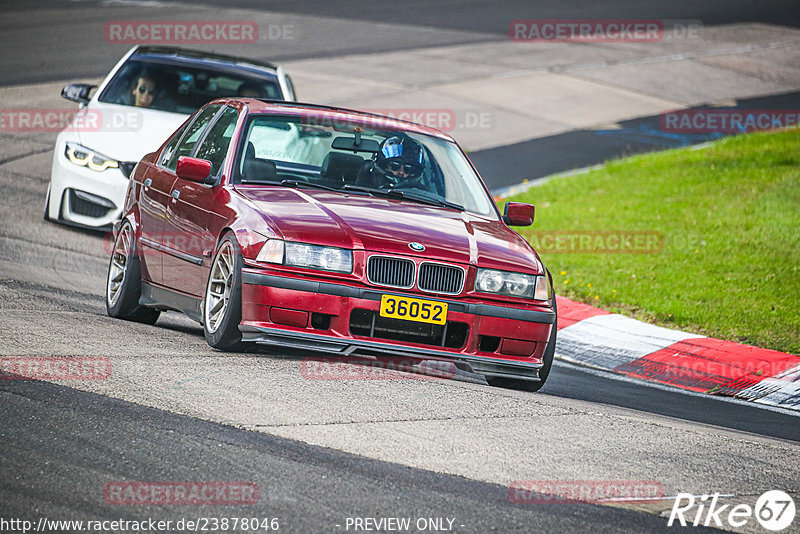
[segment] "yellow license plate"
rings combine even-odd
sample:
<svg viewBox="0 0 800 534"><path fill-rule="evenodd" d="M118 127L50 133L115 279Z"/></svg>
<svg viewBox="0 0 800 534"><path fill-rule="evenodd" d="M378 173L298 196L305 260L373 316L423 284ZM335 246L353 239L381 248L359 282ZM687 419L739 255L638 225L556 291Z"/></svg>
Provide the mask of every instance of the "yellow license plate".
<svg viewBox="0 0 800 534"><path fill-rule="evenodd" d="M383 317L401 319L434 324L444 325L446 321L448 304L444 303L419 299L409 298L392 295L383 295L381 299L380 316Z"/></svg>

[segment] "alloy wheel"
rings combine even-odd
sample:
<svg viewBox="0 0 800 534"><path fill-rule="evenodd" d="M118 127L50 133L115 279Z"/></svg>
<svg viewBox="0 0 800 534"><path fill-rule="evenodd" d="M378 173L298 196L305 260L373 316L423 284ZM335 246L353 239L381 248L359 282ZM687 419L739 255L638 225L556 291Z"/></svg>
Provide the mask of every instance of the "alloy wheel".
<svg viewBox="0 0 800 534"><path fill-rule="evenodd" d="M216 332L225 316L230 300L234 278L234 251L230 242L224 241L218 252L211 270L210 277L205 298L204 315L207 330L212 333Z"/></svg>
<svg viewBox="0 0 800 534"><path fill-rule="evenodd" d="M114 244L107 282L107 296L108 302L111 306L115 306L120 297L122 287L125 280L131 249L133 234L131 227L126 223L121 229Z"/></svg>

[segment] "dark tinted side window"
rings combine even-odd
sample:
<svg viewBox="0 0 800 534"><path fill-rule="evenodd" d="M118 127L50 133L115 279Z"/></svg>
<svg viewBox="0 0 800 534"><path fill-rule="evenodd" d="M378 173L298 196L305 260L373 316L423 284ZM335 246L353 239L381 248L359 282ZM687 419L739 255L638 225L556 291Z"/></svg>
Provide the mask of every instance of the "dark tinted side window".
<svg viewBox="0 0 800 534"><path fill-rule="evenodd" d="M212 105L204 109L189 126L183 138L166 166L170 170L175 171L177 165L177 161L180 156L190 156L192 153L197 142L201 137L206 127L220 109L221 105Z"/></svg>
<svg viewBox="0 0 800 534"><path fill-rule="evenodd" d="M226 107L209 131L194 157L207 160L212 163L211 176L216 176L223 164L236 124L238 117L238 113L234 108Z"/></svg>

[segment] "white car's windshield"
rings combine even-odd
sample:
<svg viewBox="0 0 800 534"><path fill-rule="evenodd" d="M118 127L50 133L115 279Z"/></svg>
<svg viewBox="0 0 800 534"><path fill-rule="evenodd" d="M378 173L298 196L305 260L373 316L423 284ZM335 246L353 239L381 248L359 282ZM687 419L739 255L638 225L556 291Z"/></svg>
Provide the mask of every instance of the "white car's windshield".
<svg viewBox="0 0 800 534"><path fill-rule="evenodd" d="M487 216L497 216L492 200L464 155L455 143L434 137L391 128L385 119L375 118L360 123L313 117L281 117L262 115L251 119L244 133L243 146L237 168L237 180L241 183L284 183L296 186L323 187L346 191L362 191L393 194L444 205Z"/></svg>
<svg viewBox="0 0 800 534"><path fill-rule="evenodd" d="M99 97L100 102L150 108L163 111L190 114L212 100L219 98L235 96L283 100L280 89L276 81L251 75L247 72L236 73L216 71L212 68L201 68L188 65L137 60L130 60L121 67Z"/></svg>

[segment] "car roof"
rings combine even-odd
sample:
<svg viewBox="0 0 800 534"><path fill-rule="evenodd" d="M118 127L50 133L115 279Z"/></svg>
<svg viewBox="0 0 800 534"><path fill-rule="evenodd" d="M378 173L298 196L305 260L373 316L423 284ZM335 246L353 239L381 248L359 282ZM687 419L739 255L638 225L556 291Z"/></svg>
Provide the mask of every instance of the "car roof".
<svg viewBox="0 0 800 534"><path fill-rule="evenodd" d="M257 74L265 74L276 75L278 66L274 64L253 59L175 47L155 46L138 46L129 59L136 60L140 59L154 61L161 63L213 67L218 70L245 70Z"/></svg>
<svg viewBox="0 0 800 534"><path fill-rule="evenodd" d="M416 123L373 113L345 108L300 102L288 102L264 99L242 98L220 99L228 103L237 102L248 106L250 114L267 113L280 113L300 116L312 114L316 117L325 120L329 120L333 123L340 121L364 122L369 123L379 119L381 125L394 129L435 137L451 142L455 142L451 136L437 129Z"/></svg>

